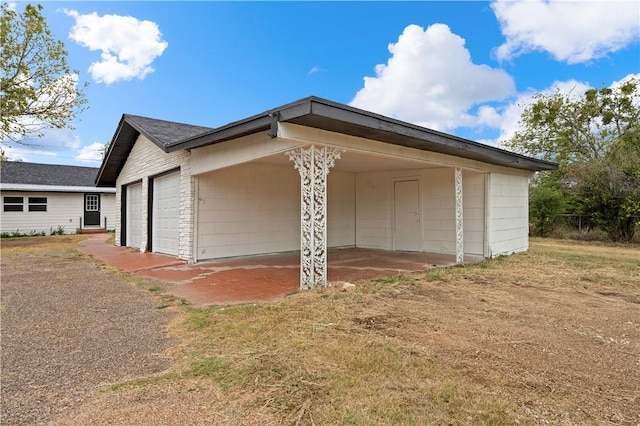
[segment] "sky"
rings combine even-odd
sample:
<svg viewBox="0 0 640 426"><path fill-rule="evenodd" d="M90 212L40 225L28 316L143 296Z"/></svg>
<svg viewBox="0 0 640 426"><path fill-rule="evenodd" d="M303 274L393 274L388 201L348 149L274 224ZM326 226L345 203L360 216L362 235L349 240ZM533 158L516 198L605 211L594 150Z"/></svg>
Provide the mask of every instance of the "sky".
<svg viewBox="0 0 640 426"><path fill-rule="evenodd" d="M43 12L53 36L64 43L71 68L80 70L79 84L89 83L84 91L89 105L72 124L75 129L47 130L42 138L29 138L26 145L5 142L2 147L10 159L41 163L100 167L104 145L112 140L123 113L215 128L309 96L316 96L498 147L516 132L521 113L534 94L561 92L580 94L589 88L611 87L630 77L640 78L640 4L636 1L560 1L554 0L498 1L451 1L373 2L267 2L152 1L138 2L43 2ZM26 3L10 3L20 13Z"/></svg>

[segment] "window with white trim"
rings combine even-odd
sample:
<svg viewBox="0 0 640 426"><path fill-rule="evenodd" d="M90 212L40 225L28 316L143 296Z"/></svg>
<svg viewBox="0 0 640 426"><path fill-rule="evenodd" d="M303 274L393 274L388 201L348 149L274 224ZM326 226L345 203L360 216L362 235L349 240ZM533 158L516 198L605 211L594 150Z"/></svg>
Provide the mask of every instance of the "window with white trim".
<svg viewBox="0 0 640 426"><path fill-rule="evenodd" d="M99 195L88 194L87 196L86 194L86 203L85 210L88 211L99 211Z"/></svg>
<svg viewBox="0 0 640 426"><path fill-rule="evenodd" d="M47 197L29 197L28 199L29 203L28 210L30 212L46 212L47 210Z"/></svg>
<svg viewBox="0 0 640 426"><path fill-rule="evenodd" d="M3 199L3 212L23 212L24 197L20 197L4 196Z"/></svg>

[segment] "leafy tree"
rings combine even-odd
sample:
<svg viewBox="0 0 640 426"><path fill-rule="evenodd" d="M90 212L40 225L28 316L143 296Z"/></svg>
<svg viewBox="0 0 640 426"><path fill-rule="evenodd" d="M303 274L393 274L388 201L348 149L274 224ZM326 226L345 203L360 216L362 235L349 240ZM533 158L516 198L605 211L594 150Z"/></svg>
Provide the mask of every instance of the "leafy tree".
<svg viewBox="0 0 640 426"><path fill-rule="evenodd" d="M538 94L534 102L525 109L521 118L522 129L505 145L510 149L559 163L559 169L550 180L556 183L555 187L533 181L530 197L534 206L530 211L534 224L549 224L551 211L559 205L571 209L571 197L577 197L573 212L589 215L595 224L607 232L613 241L631 241L640 216L640 82L636 79L628 79L615 88L589 89L582 96L573 98L558 91L552 95Z"/></svg>
<svg viewBox="0 0 640 426"><path fill-rule="evenodd" d="M576 190L582 203L582 211L592 217L595 225L607 231L612 241L631 241L634 237L636 226L640 218L640 139L636 131L636 139L625 142L621 142L615 145L604 158L592 161L589 165L578 172L581 178Z"/></svg>
<svg viewBox="0 0 640 426"><path fill-rule="evenodd" d="M532 227L530 232L534 235L545 237L550 235L558 223L558 215L566 212L572 210L573 197L566 194L561 185L556 174L539 174L531 182L529 193L529 215Z"/></svg>
<svg viewBox="0 0 640 426"><path fill-rule="evenodd" d="M0 100L1 112L0 141L11 140L22 144L26 136L43 136L42 132L46 127L57 128L72 127L71 123L77 114L84 109L86 99L77 84L79 71L71 71L67 63L67 53L62 42L53 37L41 12L43 6L27 4L22 14L17 13L7 2L2 2L0 22L1 26L0 40L2 48L0 58L2 64L0 78Z"/></svg>

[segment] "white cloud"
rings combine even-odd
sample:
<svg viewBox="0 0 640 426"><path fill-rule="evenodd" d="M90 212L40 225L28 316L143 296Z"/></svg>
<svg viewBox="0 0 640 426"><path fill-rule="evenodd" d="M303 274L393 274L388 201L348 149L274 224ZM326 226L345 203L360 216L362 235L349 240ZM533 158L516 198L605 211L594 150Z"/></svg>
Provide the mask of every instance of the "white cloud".
<svg viewBox="0 0 640 426"><path fill-rule="evenodd" d="M11 139L7 138L1 141L3 146L22 147L21 149L25 151L32 149L78 149L81 145L81 138L69 128L56 129L56 128L43 127L41 131L42 137L32 136L20 139L20 143L12 141Z"/></svg>
<svg viewBox="0 0 640 426"><path fill-rule="evenodd" d="M75 19L75 24L72 28L69 37L79 44L92 50L101 50L101 61L91 63L89 71L96 82L110 84L120 80L130 80L134 78L144 79L147 75L155 70L151 65L155 59L161 55L168 45L166 41L162 39L162 35L157 24L146 20L142 21L130 16L108 15L100 16L95 12L90 14L80 15L77 11L64 9L64 12Z"/></svg>
<svg viewBox="0 0 640 426"><path fill-rule="evenodd" d="M640 82L640 73L635 73L637 74L629 74L626 76L617 81L613 82L610 87L611 88L615 88L619 86L623 83L631 79L634 79Z"/></svg>
<svg viewBox="0 0 640 426"><path fill-rule="evenodd" d="M12 146L2 146L4 153L9 160L14 161L18 161L31 162L34 156L37 157L49 157L53 158L57 157L56 153L54 152L42 149L35 149L27 147L11 145ZM53 159L52 162L56 162Z"/></svg>
<svg viewBox="0 0 640 426"><path fill-rule="evenodd" d="M491 4L492 8L501 26L506 42L497 48L495 53L498 59L507 60L531 51L547 51L557 60L567 62L571 64L585 62L601 57L624 48L640 38L640 8L637 1L577 1L555 0L527 0L525 1L498 1Z"/></svg>
<svg viewBox="0 0 640 426"><path fill-rule="evenodd" d="M350 104L356 107L375 112L434 129L446 131L461 126L473 125L479 119L468 112L471 107L479 103L503 99L514 92L514 80L505 71L484 65L477 65L472 62L469 51L464 47L465 40L451 32L448 26L443 24L435 24L425 29L416 25L410 25L406 27L396 43L388 46L391 56L386 64L380 64L375 67L376 77L364 77L364 87L359 90Z"/></svg>
<svg viewBox="0 0 640 426"><path fill-rule="evenodd" d="M79 154L74 158L76 161L98 163L102 161L103 157L103 153L105 146L103 143L95 142L87 146L83 147Z"/></svg>

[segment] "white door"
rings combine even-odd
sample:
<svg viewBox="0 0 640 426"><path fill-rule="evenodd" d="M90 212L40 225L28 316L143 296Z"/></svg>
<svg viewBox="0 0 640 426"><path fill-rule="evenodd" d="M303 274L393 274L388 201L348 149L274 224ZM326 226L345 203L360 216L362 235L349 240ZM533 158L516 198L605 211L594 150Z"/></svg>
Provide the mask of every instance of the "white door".
<svg viewBox="0 0 640 426"><path fill-rule="evenodd" d="M179 225L180 185L180 174L178 172L156 178L153 181L152 236L152 251L162 253L174 255L178 255Z"/></svg>
<svg viewBox="0 0 640 426"><path fill-rule="evenodd" d="M126 246L140 249L141 245L142 227L142 183L126 186L126 236L125 238Z"/></svg>
<svg viewBox="0 0 640 426"><path fill-rule="evenodd" d="M419 196L419 185L418 180L411 180L407 181L399 181L394 183L394 246L395 250L406 251L420 251L421 229L421 220Z"/></svg>

